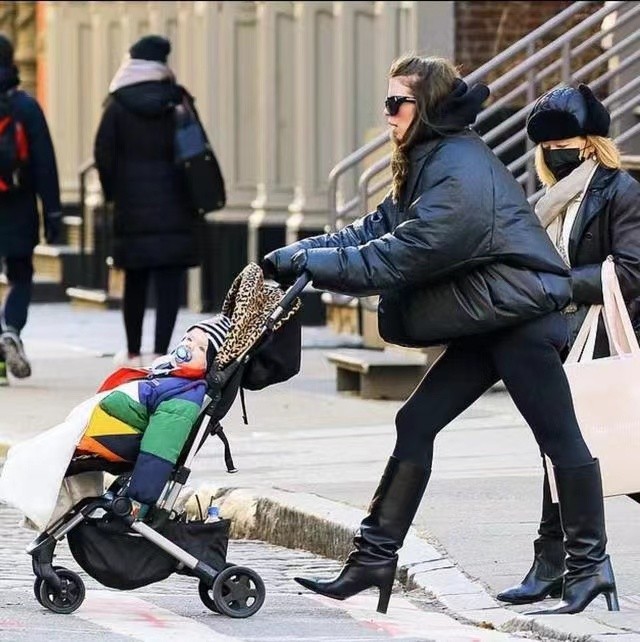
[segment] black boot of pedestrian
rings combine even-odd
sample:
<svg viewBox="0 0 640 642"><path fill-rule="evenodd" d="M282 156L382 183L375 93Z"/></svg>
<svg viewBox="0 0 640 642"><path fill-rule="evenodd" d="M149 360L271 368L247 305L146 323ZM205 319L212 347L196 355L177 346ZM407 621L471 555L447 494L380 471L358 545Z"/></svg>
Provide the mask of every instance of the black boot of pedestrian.
<svg viewBox="0 0 640 642"><path fill-rule="evenodd" d="M609 611L619 611L615 580L609 556L606 553L606 536L601 478L598 460L594 459L592 463L583 466L570 468L554 468L559 500L561 520L565 536L566 564L561 601L551 609L535 611L529 614L568 614L581 612L599 595L605 595Z"/></svg>
<svg viewBox="0 0 640 642"><path fill-rule="evenodd" d="M534 542L534 558L532 566L520 584L504 591L496 596L498 600L513 604L525 604L540 601L548 597L560 597L562 590L565 554L559 508L552 500L546 466L543 483L543 497L541 522L538 530L539 536Z"/></svg>
<svg viewBox="0 0 640 642"><path fill-rule="evenodd" d="M315 592L339 600L343 600L371 587L377 587L379 591L378 612L386 614L395 576L398 558L397 551L402 545L419 505L430 475L430 470L416 464L390 457L369 509L369 514L362 522L359 530L354 539L354 548L337 578L329 581L324 581L295 577L297 583Z"/></svg>
<svg viewBox="0 0 640 642"><path fill-rule="evenodd" d="M564 567L564 546L562 540L546 540L536 539L534 543L534 558L532 566L520 584L498 594L496 598L501 601L513 604L527 604L543 600L547 597L560 597L562 591Z"/></svg>

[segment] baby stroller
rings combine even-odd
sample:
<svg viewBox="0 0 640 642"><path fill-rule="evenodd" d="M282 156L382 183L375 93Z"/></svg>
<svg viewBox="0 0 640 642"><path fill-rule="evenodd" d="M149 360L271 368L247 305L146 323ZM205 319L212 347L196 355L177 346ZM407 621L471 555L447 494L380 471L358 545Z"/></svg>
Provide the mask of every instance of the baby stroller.
<svg viewBox="0 0 640 642"><path fill-rule="evenodd" d="M207 375L208 391L200 413L169 480L154 509L150 523L135 520L131 500L123 494L132 465L110 462L94 456L71 460L66 477L93 471L105 471L119 476L102 496L84 498L27 547L35 575L34 594L41 605L56 613L70 614L81 605L85 596L84 582L77 573L53 564L55 547L65 536L75 560L86 572L105 586L122 590L133 589L163 580L174 572L198 578L200 600L212 611L235 618L246 618L256 613L265 601L265 586L259 575L252 569L231 564L226 561L230 521L225 519L216 522L188 521L174 510L179 494L189 477L192 461L210 434L217 434L225 444L225 457L229 473L234 471L227 440L219 423L243 388L258 389L289 378L300 370L301 327L296 313L300 305L299 296L309 280L307 275L302 275L284 295L280 289L265 284L261 270L256 264L249 264L235 280L225 300L222 311L232 319L232 328Z"/></svg>

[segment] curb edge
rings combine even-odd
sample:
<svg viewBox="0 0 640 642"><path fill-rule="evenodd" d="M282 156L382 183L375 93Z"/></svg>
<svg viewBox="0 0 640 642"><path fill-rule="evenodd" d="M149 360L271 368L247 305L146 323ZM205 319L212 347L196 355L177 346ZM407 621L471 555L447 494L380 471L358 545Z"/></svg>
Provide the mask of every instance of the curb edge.
<svg viewBox="0 0 640 642"><path fill-rule="evenodd" d="M493 598L479 581L469 578L454 561L444 555L417 534L412 526L399 553L397 580L405 590L419 589L434 597L453 617L464 622L506 633L532 633L548 639L576 642L590 642L600 635L623 634L629 632L603 624L581 615L527 616L507 608ZM290 549L301 549L333 559L343 560L350 549L354 533L366 513L362 510L312 494L293 492L275 488L218 487L213 493L222 513L232 521L231 536L235 538L257 539Z"/></svg>

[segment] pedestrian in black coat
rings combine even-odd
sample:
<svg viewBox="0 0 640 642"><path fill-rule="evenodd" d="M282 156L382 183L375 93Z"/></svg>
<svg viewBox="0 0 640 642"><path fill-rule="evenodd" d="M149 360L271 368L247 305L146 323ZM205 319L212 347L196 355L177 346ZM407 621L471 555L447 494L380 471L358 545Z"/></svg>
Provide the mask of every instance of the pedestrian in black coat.
<svg viewBox="0 0 640 642"><path fill-rule="evenodd" d="M186 90L175 82L173 74L166 63L171 47L168 40L160 36L145 36L131 47L129 54L114 77L95 139L94 154L105 198L114 204L114 239L113 256L115 265L125 271L123 312L127 338L128 363L140 366L141 336L149 279L155 279L156 311L156 327L154 352L158 355L165 354L169 345L184 288L186 269L200 264L200 244L199 221L187 195L181 174L174 161L174 107L186 100L193 105L193 100ZM123 354L117 358L124 362Z"/></svg>
<svg viewBox="0 0 640 642"><path fill-rule="evenodd" d="M13 46L5 36L0 35L0 97L6 98L13 121L23 128L26 141L27 163L20 171L20 187L12 191L0 192L0 259L4 262L9 289L0 313L0 386L8 383L6 373L7 369L16 378L30 377L31 369L20 335L26 323L32 293L34 249L40 238L40 219L37 199L41 201L46 243L51 244L61 241L61 208L57 167L54 149L45 117L37 101L19 88L20 81L13 57Z"/></svg>
<svg viewBox="0 0 640 642"><path fill-rule="evenodd" d="M435 435L501 378L544 452L554 464L569 555L580 570L566 577L564 600L553 612L577 613L602 592L615 603L615 581L605 546L606 541L600 472L580 433L561 359L568 337L567 319L560 311L571 301L570 272L527 203L521 187L481 139L469 129L489 92L483 84L468 88L450 62L436 58L405 57L392 64L385 107L394 144L391 194L377 210L337 233L306 239L265 256L264 269L282 282L307 270L316 287L357 295L380 294L379 325L382 336L392 342L415 346L446 342L448 347L396 416L396 446L354 543L355 548L337 579L327 582L297 578L304 587L341 600L373 585L380 588L379 610L386 610L397 563L397 555L430 478Z"/></svg>
<svg viewBox="0 0 640 642"><path fill-rule="evenodd" d="M527 120L527 133L536 145L536 167L539 178L547 188L545 196L536 204L536 211L572 272L572 301L567 318L570 324L570 346L575 339L590 306L603 303L601 265L609 257L613 258L618 279L636 330L640 325L640 184L621 168L620 154L609 134L610 114L585 84L577 88L565 86L549 91L537 101ZM542 516L534 546L534 563L520 584L499 594L497 599L518 604L536 602L551 594L560 594L565 567L565 554L559 507L552 500L546 466L544 470ZM596 341L596 357L609 356L609 348L604 325L601 321ZM640 493L629 496L640 503Z"/></svg>

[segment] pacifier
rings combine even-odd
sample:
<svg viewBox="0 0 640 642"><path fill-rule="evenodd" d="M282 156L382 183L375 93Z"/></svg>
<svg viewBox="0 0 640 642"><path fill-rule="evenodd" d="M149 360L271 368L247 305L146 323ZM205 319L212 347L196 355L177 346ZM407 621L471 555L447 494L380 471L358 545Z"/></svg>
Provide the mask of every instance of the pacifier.
<svg viewBox="0 0 640 642"><path fill-rule="evenodd" d="M183 345L179 345L174 351L175 359L176 363L186 363L192 361L192 351L187 347Z"/></svg>

